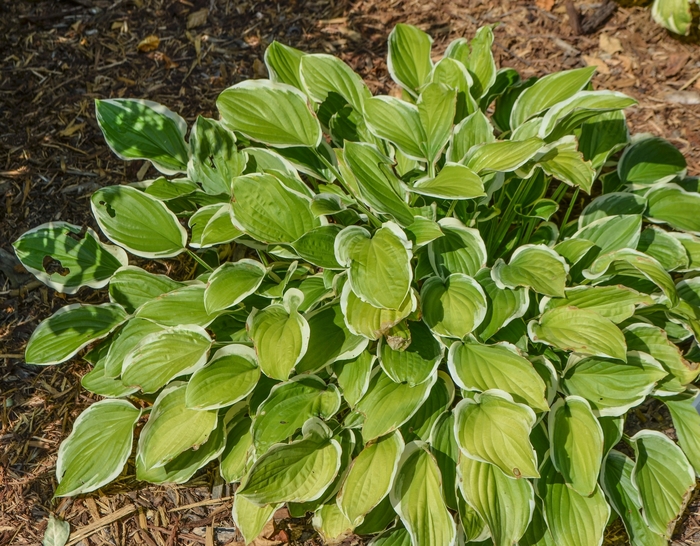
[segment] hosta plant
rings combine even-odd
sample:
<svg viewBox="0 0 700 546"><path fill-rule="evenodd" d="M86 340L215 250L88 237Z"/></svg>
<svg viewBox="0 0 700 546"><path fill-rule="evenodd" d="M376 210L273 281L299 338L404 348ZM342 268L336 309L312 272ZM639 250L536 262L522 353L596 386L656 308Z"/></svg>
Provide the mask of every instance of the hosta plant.
<svg viewBox="0 0 700 546"><path fill-rule="evenodd" d="M107 243L94 231L59 222L38 226L15 242L16 253L26 268L51 287L70 295L85 286L109 289L109 304L66 306L39 325L27 345L26 362L39 365L59 364L81 353L94 367L83 379L84 388L104 398L81 414L57 454L57 497L94 491L120 476L133 452L136 478L153 483L183 483L214 460L226 482L238 483L232 516L249 543L283 504L294 517L311 513L314 526L329 544L351 533L373 536L377 545L445 546L459 544L599 546L607 526L619 516L634 546L665 545L692 492L700 465L700 417L693 406L700 359L700 199L698 179L687 177L685 159L669 142L647 135L630 138L623 111L636 101L618 92L591 90L592 68L581 68L523 81L514 69L497 69L491 53L492 28L482 27L472 40L457 39L434 61L430 36L416 28L400 24L390 34L388 68L402 96L373 96L360 77L337 58L272 44L264 55L271 79L241 82L220 93L218 120L199 117L190 129L179 115L149 100L97 100L97 119L110 147L124 160L147 159L164 175L154 180L102 188L91 197L92 213ZM669 409L678 439L625 424L627 414L655 397ZM190 274L175 279L158 273L157 264L180 255Z"/></svg>
<svg viewBox="0 0 700 546"><path fill-rule="evenodd" d="M652 16L655 21L670 31L677 34L684 35L689 35L692 29L693 17L693 2L700 3L698 0L654 0L652 7Z"/></svg>

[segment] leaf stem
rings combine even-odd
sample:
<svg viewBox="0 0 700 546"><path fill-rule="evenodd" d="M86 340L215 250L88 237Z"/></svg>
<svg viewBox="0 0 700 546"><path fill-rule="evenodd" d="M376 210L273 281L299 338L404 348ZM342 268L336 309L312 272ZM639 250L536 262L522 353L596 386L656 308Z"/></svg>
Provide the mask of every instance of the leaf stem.
<svg viewBox="0 0 700 546"><path fill-rule="evenodd" d="M574 192L562 222L560 226L560 231L559 235L560 239L575 205L579 192L579 188L577 187Z"/></svg>
<svg viewBox="0 0 700 546"><path fill-rule="evenodd" d="M186 249L186 252L200 265L210 272L214 271L214 269L195 253L191 251L188 249Z"/></svg>

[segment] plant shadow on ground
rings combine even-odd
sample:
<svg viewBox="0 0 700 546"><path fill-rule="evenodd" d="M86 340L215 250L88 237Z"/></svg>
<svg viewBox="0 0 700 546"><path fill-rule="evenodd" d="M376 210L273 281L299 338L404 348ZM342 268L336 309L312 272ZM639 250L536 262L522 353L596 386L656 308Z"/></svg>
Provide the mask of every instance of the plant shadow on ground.
<svg viewBox="0 0 700 546"><path fill-rule="evenodd" d="M688 158L691 174L700 174L700 55L692 37L676 39L651 21L648 8L624 5L593 35L573 36L562 1L549 11L528 0L423 0L255 1L75 0L63 2L43 0L6 4L0 24L0 43L4 54L0 68L0 148L0 245L6 252L21 233L44 222L62 220L96 229L89 212L89 194L102 186L155 177L155 170L140 162L124 163L110 153L93 118L95 98L131 96L159 101L191 121L199 114L217 117L213 101L223 89L243 79L266 76L262 58L265 47L274 39L307 51L337 54L364 77L374 92L397 92L386 72L386 36L397 22L414 23L434 36L438 53L456 36L470 37L479 25L497 23L495 53L499 66L512 66L528 77L594 63L599 69L594 86L624 91L641 102L628 113L632 132L651 132L671 140ZM99 303L107 299L104 291L83 290L72 296L58 294L37 283L11 284L9 275L0 275L0 402L2 406L0 457L0 544L37 544L41 539L49 511L69 520L74 532L100 519L103 525L83 544L202 544L239 542L230 518L231 489L217 479L216 471L210 468L185 486L145 486L135 481L133 464L117 483L98 493L73 500L52 500L57 449L78 414L94 400L79 385L88 367L79 361L45 369L24 365L20 356L36 324L67 303ZM268 543L321 543L308 524L280 513L267 533ZM677 533L678 544L694 543L700 527L700 500L694 498ZM153 271L179 279L191 278L197 266L186 257L153 263ZM640 408L634 418L668 432L669 419L653 403ZM608 544L621 544L619 525L608 530ZM349 537L348 544L361 542L357 537ZM195 504L183 511L174 508Z"/></svg>

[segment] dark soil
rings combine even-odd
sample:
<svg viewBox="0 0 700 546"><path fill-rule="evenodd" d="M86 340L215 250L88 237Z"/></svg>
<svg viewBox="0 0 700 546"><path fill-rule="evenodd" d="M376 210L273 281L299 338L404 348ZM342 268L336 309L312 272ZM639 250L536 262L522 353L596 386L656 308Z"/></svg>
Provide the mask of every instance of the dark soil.
<svg viewBox="0 0 700 546"><path fill-rule="evenodd" d="M55 219L96 228L89 212L89 194L99 187L153 177L156 171L141 162L126 163L111 155L94 120L94 98L131 96L159 101L192 122L197 114L216 116L214 100L223 89L246 78L266 77L262 52L274 39L310 52L324 52L338 55L365 77L374 92L392 92L385 61L387 35L397 22L413 23L432 34L439 54L453 37L471 36L480 25L497 23L495 53L499 65L516 67L525 77L594 63L599 69L594 86L620 90L640 100L628 113L632 132L651 132L669 139L688 157L690 174L700 175L700 49L692 39L677 39L651 21L648 8L620 6L593 34L575 35L563 0L241 0L4 0L0 5L0 264L6 265L12 242L27 229ZM230 519L231 489L218 481L212 468L185 486L159 487L135 482L131 467L116 484L89 496L71 500L52 500L57 449L79 413L94 399L79 387L87 366L77 361L50 368L26 366L21 357L28 337L39 322L68 302L94 302L104 299L103 293L85 290L73 296L59 295L10 266L0 275L0 544L39 544L51 511L71 523L71 543L124 545L235 544L241 541ZM320 544L307 521L290 520L282 511L257 544ZM700 501L695 499L678 527L675 544L700 544ZM603 5L594 1L575 3L585 22L594 18ZM192 264L168 259L158 266L175 275ZM619 527L610 529L609 544L623 544ZM658 420L658 406L644 407L648 421Z"/></svg>

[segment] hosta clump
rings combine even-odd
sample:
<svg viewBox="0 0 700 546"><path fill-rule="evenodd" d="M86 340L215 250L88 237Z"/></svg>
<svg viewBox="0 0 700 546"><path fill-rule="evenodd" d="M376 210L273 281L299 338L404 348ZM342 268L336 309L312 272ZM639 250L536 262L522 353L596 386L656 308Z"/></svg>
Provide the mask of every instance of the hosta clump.
<svg viewBox="0 0 700 546"><path fill-rule="evenodd" d="M694 3L700 4L697 0L655 0L651 8L653 18L656 22L672 32L682 35L686 35L690 34L693 28L693 15Z"/></svg>
<svg viewBox="0 0 700 546"><path fill-rule="evenodd" d="M181 117L156 103L125 99L97 101L97 117L109 145L121 158L150 160L165 176L152 181L103 188L92 195L92 211L108 245L93 231L58 222L36 227L14 243L21 262L49 286L69 294L84 286L109 287L109 304L66 306L39 326L27 346L26 362L42 365L65 362L90 344L86 359L95 366L82 380L86 389L105 398L81 414L59 452L57 497L90 492L118 477L132 452L135 426L141 422L135 458L136 478L155 483L187 481L197 470L217 459L224 480L239 483L232 513L247 542L252 540L284 503L293 515L313 514L313 524L329 543L351 532L378 535L374 543L437 546L476 541L496 544L596 546L617 513L635 546L666 544L695 484L700 465L700 417L692 405L700 355L700 199L698 179L687 177L685 159L669 142L646 135L629 138L623 109L636 102L621 93L591 90L592 69L582 68L524 81L511 69L497 70L491 52L492 28L452 42L441 60L431 61L431 37L414 27L398 25L389 37L389 67L403 97L373 96L359 76L337 58L272 44L264 57L272 79L242 82L222 92L217 102L221 120L198 118L188 133ZM624 435L626 413L653 397L669 409L679 442L651 429ZM128 255L162 260L186 253L198 263L189 278L175 280L129 264ZM62 266L57 274L45 270L46 259Z"/></svg>

